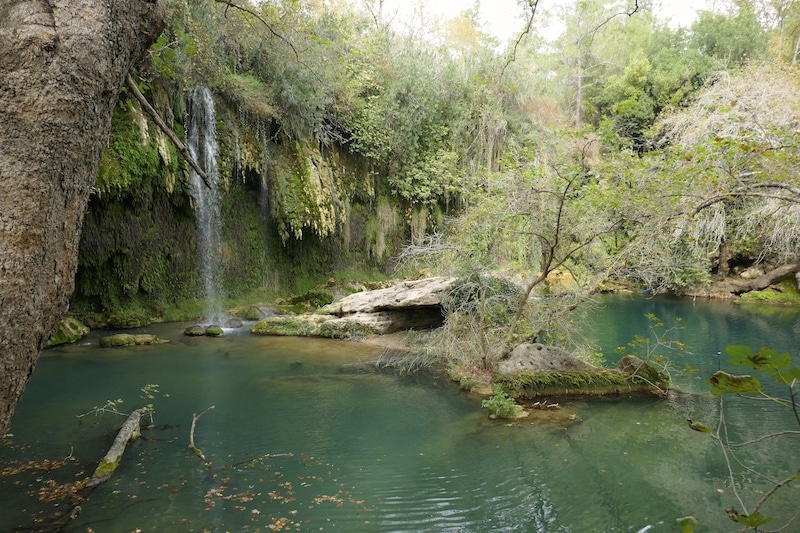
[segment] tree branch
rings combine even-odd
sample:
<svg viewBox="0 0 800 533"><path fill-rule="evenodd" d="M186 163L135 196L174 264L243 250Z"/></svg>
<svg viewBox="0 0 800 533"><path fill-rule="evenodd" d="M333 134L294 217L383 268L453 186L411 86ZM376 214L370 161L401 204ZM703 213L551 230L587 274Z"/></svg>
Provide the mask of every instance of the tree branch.
<svg viewBox="0 0 800 533"><path fill-rule="evenodd" d="M174 144L181 155L200 177L209 189L213 188L211 183L206 173L192 157L186 147L172 130L168 126L139 90L129 73L126 77L126 86L142 107L151 117L159 128L167 135Z"/></svg>
<svg viewBox="0 0 800 533"><path fill-rule="evenodd" d="M190 434L190 442L189 447L204 463L207 467L211 466L211 462L207 460L201 450L195 446L194 439L194 433L197 421L204 415L215 408L214 406L210 406L203 411L199 414L193 414L191 427Z"/></svg>
<svg viewBox="0 0 800 533"><path fill-rule="evenodd" d="M293 44L286 38L275 30L261 15L254 11L245 7L241 6L230 0L214 0L218 3L220 3L232 8L237 9L252 16L261 22L273 36L287 44L291 49L298 60L299 58L299 53Z"/></svg>
<svg viewBox="0 0 800 533"><path fill-rule="evenodd" d="M538 0L527 0L528 7L530 10L527 22L524 29L519 35L513 45L510 53L507 58L507 60L502 69L499 77L502 80L504 73L509 65L516 60L516 56L517 50L523 38L531 31L537 7L538 7Z"/></svg>

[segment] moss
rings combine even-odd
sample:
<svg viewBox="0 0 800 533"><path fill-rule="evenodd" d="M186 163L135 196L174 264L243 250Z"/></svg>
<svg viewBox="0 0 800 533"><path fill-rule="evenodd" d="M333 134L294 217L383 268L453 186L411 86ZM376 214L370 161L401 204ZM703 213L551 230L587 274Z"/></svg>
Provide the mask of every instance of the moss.
<svg viewBox="0 0 800 533"><path fill-rule="evenodd" d="M251 333L258 335L295 336L309 336L315 331L315 327L309 321L293 317L268 317L254 325L251 329Z"/></svg>
<svg viewBox="0 0 800 533"><path fill-rule="evenodd" d="M316 336L329 338L352 339L373 335L376 331L366 326L352 322L339 320L334 320L321 323L316 332Z"/></svg>
<svg viewBox="0 0 800 533"><path fill-rule="evenodd" d="M739 301L742 303L759 303L800 306L800 291L798 291L797 284L794 279L785 279L769 288L758 291L752 291L741 295Z"/></svg>
<svg viewBox="0 0 800 533"><path fill-rule="evenodd" d="M589 373L561 373L535 374L522 373L512 377L496 376L496 383L501 386L503 390L513 396L530 398L554 394L612 394L649 388L648 385L620 373L608 371L600 371Z"/></svg>
<svg viewBox="0 0 800 533"><path fill-rule="evenodd" d="M121 455L114 461L109 461L104 457L100 462L94 472L92 478L94 480L104 480L110 478L113 474L118 466Z"/></svg>
<svg viewBox="0 0 800 533"><path fill-rule="evenodd" d="M59 345L73 343L85 337L90 331L88 327L76 318L67 316L58 325L55 332L51 336L44 344L44 348L47 348Z"/></svg>
<svg viewBox="0 0 800 533"><path fill-rule="evenodd" d="M300 304L308 306L312 308L319 308L331 303L333 300L333 295L330 291L323 289L316 288L301 295L290 298L287 302L291 305L296 305Z"/></svg>
<svg viewBox="0 0 800 533"><path fill-rule="evenodd" d="M224 330L220 326L212 325L205 328L205 335L212 337L220 337L224 335Z"/></svg>

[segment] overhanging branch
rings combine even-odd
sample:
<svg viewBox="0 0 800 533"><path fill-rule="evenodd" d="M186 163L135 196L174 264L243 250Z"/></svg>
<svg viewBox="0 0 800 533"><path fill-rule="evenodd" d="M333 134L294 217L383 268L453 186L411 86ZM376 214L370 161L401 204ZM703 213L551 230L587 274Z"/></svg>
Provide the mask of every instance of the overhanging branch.
<svg viewBox="0 0 800 533"><path fill-rule="evenodd" d="M207 187L211 189L212 185L206 173L192 157L187 148L173 131L168 126L139 90L129 73L126 77L126 86L137 100L145 111L149 114L156 124L170 139L176 147L180 154L201 178Z"/></svg>

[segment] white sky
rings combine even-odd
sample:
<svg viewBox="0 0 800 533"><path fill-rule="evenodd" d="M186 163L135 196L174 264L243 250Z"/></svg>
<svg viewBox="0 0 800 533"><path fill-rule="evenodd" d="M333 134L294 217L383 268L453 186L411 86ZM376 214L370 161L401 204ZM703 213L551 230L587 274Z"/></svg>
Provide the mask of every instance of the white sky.
<svg viewBox="0 0 800 533"><path fill-rule="evenodd" d="M512 37L523 28L523 11L516 0L477 0L480 5L480 20L485 23L485 29L503 41ZM669 21L671 26L689 26L695 19L697 10L707 9L708 0L655 0L657 16L662 20ZM423 3L426 13L439 15L446 19L452 18L475 4L475 0L430 0ZM409 17L415 5L419 6L418 2L411 0L384 0L384 14L388 15L397 12L398 18ZM537 10L537 17L560 4L564 0L540 0Z"/></svg>

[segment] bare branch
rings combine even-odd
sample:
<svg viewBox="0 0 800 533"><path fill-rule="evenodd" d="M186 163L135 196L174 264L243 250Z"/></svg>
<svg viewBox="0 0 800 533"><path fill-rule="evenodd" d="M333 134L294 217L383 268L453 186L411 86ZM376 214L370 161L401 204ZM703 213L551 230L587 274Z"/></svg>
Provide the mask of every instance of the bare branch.
<svg viewBox="0 0 800 533"><path fill-rule="evenodd" d="M230 0L214 0L218 3L220 3L232 8L237 9L252 16L261 22L271 34L288 45L292 50L296 58L299 59L299 53L293 44L286 38L275 30L271 24L267 21L258 13L246 7L241 6Z"/></svg>
<svg viewBox="0 0 800 533"><path fill-rule="evenodd" d="M517 50L523 38L531 31L535 16L536 10L538 6L538 0L527 0L527 6L530 11L529 13L527 22L523 30L519 35L513 45L510 53L507 58L507 60L502 69L499 78L502 79L507 68L510 64L516 60L516 56Z"/></svg>

